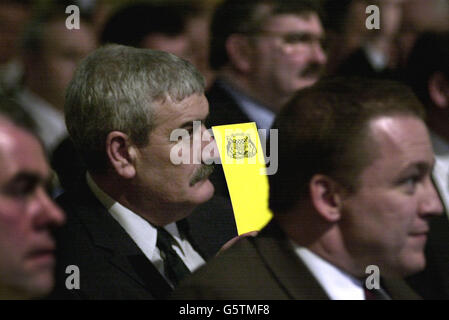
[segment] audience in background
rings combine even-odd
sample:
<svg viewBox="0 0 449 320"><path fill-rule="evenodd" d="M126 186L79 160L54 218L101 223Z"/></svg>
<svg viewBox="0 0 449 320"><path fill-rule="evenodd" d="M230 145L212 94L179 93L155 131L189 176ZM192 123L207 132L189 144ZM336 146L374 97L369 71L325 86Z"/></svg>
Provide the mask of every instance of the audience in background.
<svg viewBox="0 0 449 320"><path fill-rule="evenodd" d="M373 1L359 0L353 0L349 2L345 1L345 12L341 12L339 16L342 21L340 30L333 30L334 38L331 47L338 52L332 61L332 74L369 77L394 78L398 78L397 69L397 50L396 43L401 25L403 0L377 0ZM379 28L367 29L366 25L366 21L373 12L366 13L366 8L370 5L376 5L379 9ZM332 9L340 6L340 1L332 0L327 0L328 25L332 26L336 24ZM358 43L351 48L348 48L347 43L354 39L359 34ZM356 21L358 25L354 25Z"/></svg>
<svg viewBox="0 0 449 320"><path fill-rule="evenodd" d="M19 39L24 27L30 18L32 5L32 1L28 0L4 0L0 2L0 85L8 89L12 89L20 83L23 70L23 67L19 58Z"/></svg>
<svg viewBox="0 0 449 320"><path fill-rule="evenodd" d="M250 0L246 1L226 0L217 7L211 22L210 65L217 73L217 79L207 93L210 106L210 114L207 120L208 126L250 122L255 122L258 129L270 129L275 116L283 104L290 99L297 90L313 84L322 75L326 61L326 55L323 49L324 32L318 12L318 8L310 1L302 1ZM217 193L229 197L224 175L220 165L211 177ZM267 137L262 134L261 138L264 142Z"/></svg>
<svg viewBox="0 0 449 320"><path fill-rule="evenodd" d="M42 140L49 156L57 146L67 135L63 112L65 90L72 77L77 63L96 47L95 37L88 21L81 20L80 29L66 29L66 15L64 7L50 7L39 11L26 28L22 41L22 52L21 56L24 68L23 86L17 94L17 99L20 104L31 116L36 123L38 135Z"/></svg>
<svg viewBox="0 0 449 320"><path fill-rule="evenodd" d="M449 0L377 0L373 1L361 0L323 0L323 5L325 12L325 21L326 31L329 36L329 55L328 74L335 75L355 75L362 76L401 79L403 70L406 66L409 53L417 37L422 33L428 31L440 31L449 30ZM365 24L372 12L366 14L366 8L370 5L376 5L379 9L380 24L378 29L368 30Z"/></svg>
<svg viewBox="0 0 449 320"><path fill-rule="evenodd" d="M139 2L121 6L109 17L100 36L100 43L113 43L165 51L174 54L191 62L203 73L211 77L211 73L205 62L207 62L208 50L207 46L209 25L209 14L212 9L210 4L203 9L201 2L171 3L159 4L147 2Z"/></svg>
<svg viewBox="0 0 449 320"><path fill-rule="evenodd" d="M403 16L400 34L397 42L398 60L400 67L406 67L408 56L417 38L424 32L434 32L449 31L449 0L408 0L403 2Z"/></svg>
<svg viewBox="0 0 449 320"><path fill-rule="evenodd" d="M326 32L326 45L328 52L328 62L326 68L327 74L335 74L336 70L342 62L352 53L360 48L365 40L369 30L364 26L367 18L366 12L367 3L362 0L322 0L324 15L323 22Z"/></svg>

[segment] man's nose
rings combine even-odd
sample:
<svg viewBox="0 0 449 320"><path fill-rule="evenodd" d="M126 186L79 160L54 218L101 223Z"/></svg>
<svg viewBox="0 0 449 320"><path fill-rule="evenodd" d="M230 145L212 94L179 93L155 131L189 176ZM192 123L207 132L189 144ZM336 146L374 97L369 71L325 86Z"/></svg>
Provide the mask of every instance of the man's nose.
<svg viewBox="0 0 449 320"><path fill-rule="evenodd" d="M432 180L429 178L425 186L425 190L420 206L420 213L422 216L435 215L440 215L444 212L444 208L442 203L438 192Z"/></svg>
<svg viewBox="0 0 449 320"><path fill-rule="evenodd" d="M327 55L321 43L322 42L317 42L313 44L312 49L312 55L313 61L321 65L325 65L327 62Z"/></svg>
<svg viewBox="0 0 449 320"><path fill-rule="evenodd" d="M61 225L65 222L65 215L61 209L57 205L49 196L42 186L37 192L35 203L33 206L33 214L35 214L35 223L38 228L57 227Z"/></svg>

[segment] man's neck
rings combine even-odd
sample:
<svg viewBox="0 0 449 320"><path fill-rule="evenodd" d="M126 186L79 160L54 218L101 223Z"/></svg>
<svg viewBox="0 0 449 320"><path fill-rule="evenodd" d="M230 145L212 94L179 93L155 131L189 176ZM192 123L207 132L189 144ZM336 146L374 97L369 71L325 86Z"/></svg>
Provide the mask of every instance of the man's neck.
<svg viewBox="0 0 449 320"><path fill-rule="evenodd" d="M326 223L312 214L308 216L304 209L300 213L296 212L288 213L278 216L277 220L290 240L294 241L299 246L306 248L323 259L332 264L343 271L356 278L364 277L363 271L357 265L348 252L344 244L343 238L337 224Z"/></svg>
<svg viewBox="0 0 449 320"><path fill-rule="evenodd" d="M101 191L114 201L119 203L123 206L142 217L154 226L163 226L175 222L171 217L182 216L187 216L194 210L183 204L179 204L165 203L154 201L156 199L141 199L141 192L137 192L130 180L125 180L109 175L90 174L92 180Z"/></svg>

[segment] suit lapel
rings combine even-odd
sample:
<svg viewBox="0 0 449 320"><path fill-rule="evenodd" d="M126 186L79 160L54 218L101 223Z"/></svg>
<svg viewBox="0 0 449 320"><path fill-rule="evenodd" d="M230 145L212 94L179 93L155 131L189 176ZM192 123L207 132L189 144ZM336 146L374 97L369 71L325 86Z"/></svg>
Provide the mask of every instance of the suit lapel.
<svg viewBox="0 0 449 320"><path fill-rule="evenodd" d="M90 191L87 184L84 190L87 190L84 199L86 200L85 204L80 211L80 219L87 229L92 238L93 244L105 252L105 256L109 259L110 263L134 280L137 284L146 288L156 298L162 298L168 295L172 290L167 282L120 225L116 221Z"/></svg>
<svg viewBox="0 0 449 320"><path fill-rule="evenodd" d="M299 300L325 300L330 299L314 277L303 263L295 254L291 248L287 239L279 227L272 221L261 233L260 235L252 240L255 246L268 268L272 271L273 275L291 298Z"/></svg>

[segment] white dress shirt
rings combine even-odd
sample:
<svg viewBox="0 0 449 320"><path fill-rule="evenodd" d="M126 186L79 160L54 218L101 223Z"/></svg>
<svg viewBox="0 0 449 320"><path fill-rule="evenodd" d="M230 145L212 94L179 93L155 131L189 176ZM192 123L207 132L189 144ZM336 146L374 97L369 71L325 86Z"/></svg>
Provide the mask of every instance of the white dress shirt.
<svg viewBox="0 0 449 320"><path fill-rule="evenodd" d="M433 172L434 181L437 187L444 206L448 215L449 213L449 143L435 133L431 132L430 134L433 147L435 154L435 164Z"/></svg>
<svg viewBox="0 0 449 320"><path fill-rule="evenodd" d="M31 117L37 125L38 134L44 144L46 150L51 153L68 134L64 118L63 112L59 111L54 108L47 102L27 89L25 87L17 96L17 101Z"/></svg>
<svg viewBox="0 0 449 320"><path fill-rule="evenodd" d="M366 55L367 59L372 67L376 72L380 72L387 68L388 64L389 57L384 53L378 50L368 43L362 47L362 49Z"/></svg>
<svg viewBox="0 0 449 320"><path fill-rule="evenodd" d="M164 264L159 250L156 245L157 239L157 229L146 220L122 205L110 197L103 191L98 186L87 172L87 184L97 198L107 209L113 217L125 230L128 234L161 274L170 282L165 276L164 269ZM185 264L188 269L192 272L194 271L205 263L204 259L195 251L187 239L183 238L179 231L175 222L164 227L173 237L176 241L176 245L173 245L173 248Z"/></svg>
<svg viewBox="0 0 449 320"><path fill-rule="evenodd" d="M304 263L320 284L331 300L365 300L365 296L361 281L343 271L306 248L299 246L293 242L291 242L295 253Z"/></svg>

